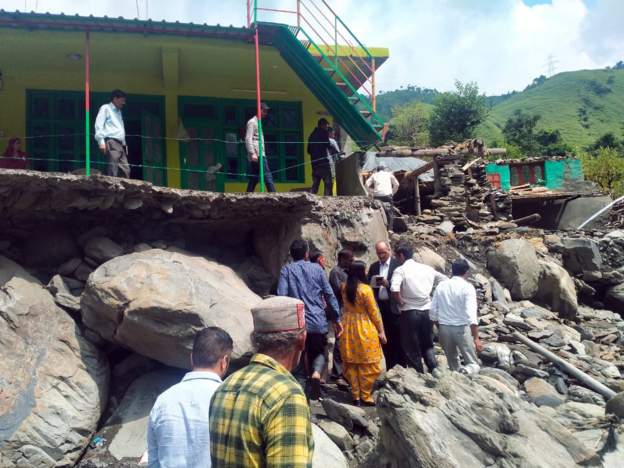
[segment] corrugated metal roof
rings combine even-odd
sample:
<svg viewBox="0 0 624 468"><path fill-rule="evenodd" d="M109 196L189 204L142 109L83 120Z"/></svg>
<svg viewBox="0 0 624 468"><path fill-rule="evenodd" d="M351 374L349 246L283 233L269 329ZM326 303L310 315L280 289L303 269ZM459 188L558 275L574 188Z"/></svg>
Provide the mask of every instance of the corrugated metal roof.
<svg viewBox="0 0 624 468"><path fill-rule="evenodd" d="M227 26L176 22L128 19L122 17L112 18L106 16L102 17L58 14L32 12L28 13L18 11L10 12L0 9L0 27L27 29L34 30L38 29L49 30L116 32L125 32L145 34L160 34L186 36L211 37L218 37L246 39L251 38L251 30L244 27Z"/></svg>
<svg viewBox="0 0 624 468"><path fill-rule="evenodd" d="M362 171L370 172L376 169L379 164L383 164L386 169L392 172L397 172L401 171L410 172L428 164L428 162L415 157L394 157L382 156L377 153L378 152L371 151L364 153L363 158ZM418 176L420 181L427 182L432 182L434 179L433 169Z"/></svg>

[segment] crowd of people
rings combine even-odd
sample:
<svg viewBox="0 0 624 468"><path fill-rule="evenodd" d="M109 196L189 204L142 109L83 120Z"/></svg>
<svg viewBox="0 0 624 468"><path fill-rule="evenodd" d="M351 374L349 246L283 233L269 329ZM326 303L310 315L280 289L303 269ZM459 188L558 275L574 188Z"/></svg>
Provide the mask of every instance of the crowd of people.
<svg viewBox="0 0 624 468"><path fill-rule="evenodd" d="M319 252L310 252L306 241L297 239L290 246L292 261L281 269L276 295L265 299L251 310L253 322L252 342L256 352L247 366L233 373L224 381L233 347L232 338L219 327L207 327L195 336L190 362L192 369L180 382L159 396L149 416L147 458L149 467L223 467L238 466L311 467L314 447L309 400L320 398L325 378L343 379L349 388L355 405L374 405L373 394L374 383L383 371L398 365L412 367L419 372L439 373L433 346L435 324L450 370L468 373L479 372L477 352L481 350L477 324L477 300L475 288L466 280L470 265L463 258L453 262L451 279L432 268L414 260L412 247L406 243L398 245L394 253L386 241L375 244L378 260L368 267L348 249L339 251L336 264L327 275L325 256ZM332 373L328 374L328 335L332 333L338 338L333 348Z"/></svg>

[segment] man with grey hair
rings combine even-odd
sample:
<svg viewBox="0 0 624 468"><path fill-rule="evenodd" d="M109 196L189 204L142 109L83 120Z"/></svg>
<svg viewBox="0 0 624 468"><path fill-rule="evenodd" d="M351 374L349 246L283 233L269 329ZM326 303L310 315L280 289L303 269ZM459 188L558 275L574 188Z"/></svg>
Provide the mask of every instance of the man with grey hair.
<svg viewBox="0 0 624 468"><path fill-rule="evenodd" d="M191 355L191 363L192 371L187 373L181 381L160 395L150 413L148 425L148 464L150 468L196 468L211 467L209 419L210 398L221 383L229 364L234 342L228 333L219 327L207 327L196 334Z"/></svg>
<svg viewBox="0 0 624 468"><path fill-rule="evenodd" d="M399 187L399 183L393 173L386 170L384 162L379 162L375 172L368 178L365 184L373 198L382 202L386 214L388 227L388 231L393 231L394 217L394 205L393 198Z"/></svg>
<svg viewBox="0 0 624 468"><path fill-rule="evenodd" d="M301 300L279 296L265 299L251 310L254 328L251 338L257 353L252 358L249 365L231 375L214 395L210 411L211 455L213 467L252 466L279 467L311 467L314 447L310 418L310 411L304 392L290 371L296 366L305 347L306 336L304 304Z"/></svg>

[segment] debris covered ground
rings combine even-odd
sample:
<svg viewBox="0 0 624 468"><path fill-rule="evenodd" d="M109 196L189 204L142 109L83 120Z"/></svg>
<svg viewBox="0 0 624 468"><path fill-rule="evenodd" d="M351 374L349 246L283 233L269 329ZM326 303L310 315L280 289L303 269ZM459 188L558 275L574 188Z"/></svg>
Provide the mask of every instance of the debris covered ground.
<svg viewBox="0 0 624 468"><path fill-rule="evenodd" d="M0 409L0 466L136 466L145 448L146 416L158 393L181 378L193 331L208 324L223 326L235 337L237 366L250 354L248 303L271 290L292 238L302 236L332 260L340 247L351 247L362 260L373 261L373 242L387 237L379 204L359 197L325 199L304 194L250 196L205 193L156 188L140 182L48 174L0 174L3 220L0 232L0 374L8 381ZM396 367L377 382L377 408L357 408L347 404L350 394L327 384L322 401L312 403L317 450L314 466L598 466L617 467L624 457L623 395L610 400L515 338L517 332L560 357L614 393L624 392L624 320L624 226L613 217L607 229L578 232L543 231L485 217L466 224L463 232L454 232L446 214L438 210L426 216L405 216L403 233L391 235L393 244L406 239L415 245L417 259L447 273L451 261L463 255L472 263L471 279L478 290L483 369L477 376L445 372L439 379ZM445 364L441 349L437 348L439 363ZM215 289L214 282L232 285Z"/></svg>

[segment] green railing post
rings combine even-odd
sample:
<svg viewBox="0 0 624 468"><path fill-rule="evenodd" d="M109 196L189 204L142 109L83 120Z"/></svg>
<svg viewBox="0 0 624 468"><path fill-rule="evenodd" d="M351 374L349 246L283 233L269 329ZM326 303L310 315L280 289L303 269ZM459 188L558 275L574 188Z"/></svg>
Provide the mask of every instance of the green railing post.
<svg viewBox="0 0 624 468"><path fill-rule="evenodd" d="M91 157L90 152L91 145L90 136L90 35L89 31L85 31L85 58L84 56L85 63L85 175L90 177L90 161Z"/></svg>

